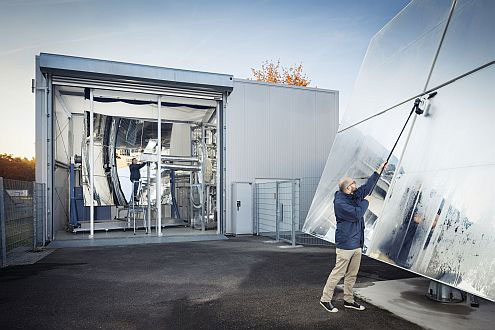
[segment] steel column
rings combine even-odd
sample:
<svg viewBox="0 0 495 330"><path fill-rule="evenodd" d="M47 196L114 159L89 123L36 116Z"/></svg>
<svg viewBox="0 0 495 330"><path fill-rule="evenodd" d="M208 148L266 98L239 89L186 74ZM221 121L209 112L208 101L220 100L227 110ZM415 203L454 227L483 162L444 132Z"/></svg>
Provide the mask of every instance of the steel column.
<svg viewBox="0 0 495 330"><path fill-rule="evenodd" d="M189 175L189 210L188 214L189 220L189 224L192 229L193 226L194 220L193 201L192 203L193 197L193 192L192 194L193 188L192 189L193 181L193 173L192 171Z"/></svg>
<svg viewBox="0 0 495 330"><path fill-rule="evenodd" d="M53 100L50 93L52 89L52 79L50 74L47 74L46 79L46 100L47 122L47 167L48 171L47 176L47 213L48 217L46 222L47 226L47 237L50 241L54 239L54 227L53 200L55 188L54 179L55 162L54 151L55 144L53 143L55 137L53 127ZM48 228L48 221L50 221L50 225Z"/></svg>
<svg viewBox="0 0 495 330"><path fill-rule="evenodd" d="M90 193L90 232L89 237L91 240L94 236L94 106L93 93L93 89L90 89L90 128L89 126L90 132L90 144L89 151L90 166L89 170L90 188L89 187Z"/></svg>
<svg viewBox="0 0 495 330"><path fill-rule="evenodd" d="M218 203L219 207L219 219L221 231L222 234L226 232L226 224L227 220L226 205L227 202L226 197L227 192L226 189L226 120L227 98L227 93L224 93L221 103L219 105L220 110L221 110L218 114L218 123L219 127L218 134L220 142L219 145L219 161L218 161L220 169L217 173L220 182L220 186L217 192L217 195L220 202Z"/></svg>
<svg viewBox="0 0 495 330"><path fill-rule="evenodd" d="M151 205L150 186L150 163L148 163L147 168L147 205L146 222L145 226L146 230L146 234L151 233L151 224L150 226L151 220Z"/></svg>
<svg viewBox="0 0 495 330"><path fill-rule="evenodd" d="M157 189L156 193L157 221L157 235L162 237L161 218L161 146L161 95L158 95L158 100L157 104L158 108L157 129L157 166L156 185Z"/></svg>
<svg viewBox="0 0 495 330"><path fill-rule="evenodd" d="M201 172L201 193L200 197L201 211L201 229L204 233L205 229L205 175L205 163L207 156L207 152L205 144L205 130L203 125L201 125L201 149L202 153Z"/></svg>

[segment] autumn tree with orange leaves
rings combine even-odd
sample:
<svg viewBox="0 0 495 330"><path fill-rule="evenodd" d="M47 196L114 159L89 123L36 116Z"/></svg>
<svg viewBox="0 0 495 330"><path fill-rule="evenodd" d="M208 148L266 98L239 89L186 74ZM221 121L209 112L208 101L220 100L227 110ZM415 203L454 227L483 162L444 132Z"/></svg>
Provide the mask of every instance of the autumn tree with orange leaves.
<svg viewBox="0 0 495 330"><path fill-rule="evenodd" d="M294 65L289 67L280 67L280 59L276 63L266 60L268 61L263 62L260 69L251 69L255 80L264 82L285 84L305 87L309 85L311 81L308 78L303 72L303 68L302 63L298 65Z"/></svg>

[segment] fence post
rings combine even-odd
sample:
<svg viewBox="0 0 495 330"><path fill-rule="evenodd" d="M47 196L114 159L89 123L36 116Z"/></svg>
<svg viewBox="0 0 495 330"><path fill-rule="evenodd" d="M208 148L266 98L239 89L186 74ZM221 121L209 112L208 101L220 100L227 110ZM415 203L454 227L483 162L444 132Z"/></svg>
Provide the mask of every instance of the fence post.
<svg viewBox="0 0 495 330"><path fill-rule="evenodd" d="M46 210L47 204L47 194L46 183L42 183L41 193L42 207L43 209L41 223L42 221L42 227L41 225L42 233L42 246L44 247L46 243L47 231L47 208Z"/></svg>
<svg viewBox="0 0 495 330"><path fill-rule="evenodd" d="M253 216L255 223L255 225L254 230L257 236L259 235L259 219L258 215L259 211L258 212L259 207L258 192L258 184L254 182L253 184L254 190L253 192L254 196L254 206L255 208Z"/></svg>
<svg viewBox="0 0 495 330"><path fill-rule="evenodd" d="M279 226L279 212L280 214L279 205L279 183L280 182L276 181L276 192L275 194L276 198L275 203L276 201L276 212L275 219L276 237L276 241L279 241L280 239Z"/></svg>
<svg viewBox="0 0 495 330"><path fill-rule="evenodd" d="M36 251L37 243L37 195L36 182L33 182L32 204L33 206L33 251Z"/></svg>
<svg viewBox="0 0 495 330"><path fill-rule="evenodd" d="M3 267L2 268L7 266L6 253L6 249L5 220L4 197L4 186L3 177L0 177L0 243L0 247L1 251L0 252L1 256L0 261L0 267Z"/></svg>
<svg viewBox="0 0 495 330"><path fill-rule="evenodd" d="M291 204L292 209L291 210L291 236L292 246L296 246L295 229L295 218L296 220L295 213L295 209L296 211L295 204L295 194L296 188L295 190L296 181L294 180L291 185L291 195L292 199Z"/></svg>

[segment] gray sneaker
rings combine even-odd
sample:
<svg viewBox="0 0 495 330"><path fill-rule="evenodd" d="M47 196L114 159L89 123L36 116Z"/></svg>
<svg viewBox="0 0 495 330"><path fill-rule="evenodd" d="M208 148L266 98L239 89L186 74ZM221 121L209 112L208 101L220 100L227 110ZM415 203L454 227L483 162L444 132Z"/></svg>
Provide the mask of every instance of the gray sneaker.
<svg viewBox="0 0 495 330"><path fill-rule="evenodd" d="M320 301L320 305L328 312L334 313L338 312L338 309L336 307L335 308L331 302L326 302Z"/></svg>
<svg viewBox="0 0 495 330"><path fill-rule="evenodd" d="M365 307L356 303L356 302L351 303L344 301L344 307L349 308L355 309L358 310L365 310Z"/></svg>

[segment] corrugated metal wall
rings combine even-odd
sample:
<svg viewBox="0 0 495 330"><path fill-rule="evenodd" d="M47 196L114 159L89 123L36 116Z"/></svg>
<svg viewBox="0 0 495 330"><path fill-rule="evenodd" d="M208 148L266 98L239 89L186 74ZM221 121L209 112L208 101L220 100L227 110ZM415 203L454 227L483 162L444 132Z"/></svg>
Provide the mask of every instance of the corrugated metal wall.
<svg viewBox="0 0 495 330"><path fill-rule="evenodd" d="M306 182L316 182L314 189L305 189L307 196L301 196L301 200L311 201L338 128L338 91L284 86L245 80L235 79L233 91L228 99L226 114L226 184L227 192L226 214L227 212L226 232L231 233L231 183L238 181L252 181L256 178L279 178L302 179L302 184Z"/></svg>

